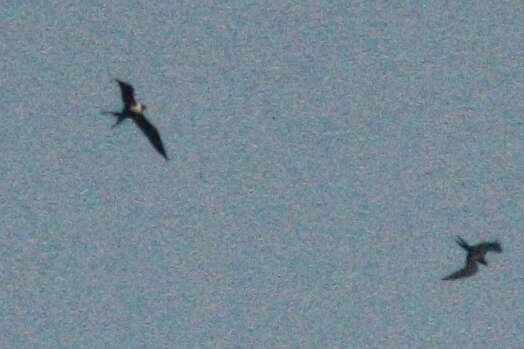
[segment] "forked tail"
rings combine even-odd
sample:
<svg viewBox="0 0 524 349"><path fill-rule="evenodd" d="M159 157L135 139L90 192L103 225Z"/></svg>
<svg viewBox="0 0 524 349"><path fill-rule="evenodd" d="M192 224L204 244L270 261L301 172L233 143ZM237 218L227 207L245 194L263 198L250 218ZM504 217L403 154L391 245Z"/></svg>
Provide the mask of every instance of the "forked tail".
<svg viewBox="0 0 524 349"><path fill-rule="evenodd" d="M105 111L100 112L104 115L112 115L116 117L117 117L117 121L115 123L111 128L115 128L117 126L128 117L123 114L119 112Z"/></svg>
<svg viewBox="0 0 524 349"><path fill-rule="evenodd" d="M461 237L457 236L457 241L456 239L457 244L467 251L470 251L470 247L465 240L464 241Z"/></svg>

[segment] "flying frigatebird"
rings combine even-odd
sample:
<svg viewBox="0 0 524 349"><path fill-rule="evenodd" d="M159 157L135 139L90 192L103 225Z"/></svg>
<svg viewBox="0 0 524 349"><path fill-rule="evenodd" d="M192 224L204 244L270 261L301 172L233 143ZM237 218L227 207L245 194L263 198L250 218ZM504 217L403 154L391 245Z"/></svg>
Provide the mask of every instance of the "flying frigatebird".
<svg viewBox="0 0 524 349"><path fill-rule="evenodd" d="M132 119L136 124L148 138L151 143L157 151L159 153L167 160L169 160L162 142L158 131L155 126L150 123L144 115L143 113L146 109L146 106L137 102L134 97L134 90L133 86L118 79L114 79L119 85L124 106L121 112L115 112L103 111L102 114L110 114L117 117L117 122L110 128L114 128L117 126L123 121L128 118Z"/></svg>
<svg viewBox="0 0 524 349"><path fill-rule="evenodd" d="M456 243L468 252L466 259L465 267L442 279L443 280L453 280L468 277L474 275L478 271L478 267L477 262L487 266L488 264L485 258L486 252L493 251L498 253L502 253L502 247L498 241L486 242L482 242L476 245L468 245L462 238L457 236Z"/></svg>

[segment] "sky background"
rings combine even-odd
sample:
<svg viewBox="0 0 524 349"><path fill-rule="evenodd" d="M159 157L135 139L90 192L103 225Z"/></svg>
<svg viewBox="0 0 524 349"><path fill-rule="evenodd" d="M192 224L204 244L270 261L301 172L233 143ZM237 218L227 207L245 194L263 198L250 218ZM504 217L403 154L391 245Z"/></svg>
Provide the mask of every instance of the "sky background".
<svg viewBox="0 0 524 349"><path fill-rule="evenodd" d="M2 106L0 188L0 348L524 348L524 157L523 38L524 6L518 1L136 1L11 1L0 5L0 102ZM115 77L134 84L137 99L148 106L146 115L158 128L171 161L165 162L130 120L112 130L113 118L99 112L123 108ZM505 253L487 255L488 265L472 278L450 283L440 279L463 266L465 253L453 240L458 234L471 243L499 238Z"/></svg>

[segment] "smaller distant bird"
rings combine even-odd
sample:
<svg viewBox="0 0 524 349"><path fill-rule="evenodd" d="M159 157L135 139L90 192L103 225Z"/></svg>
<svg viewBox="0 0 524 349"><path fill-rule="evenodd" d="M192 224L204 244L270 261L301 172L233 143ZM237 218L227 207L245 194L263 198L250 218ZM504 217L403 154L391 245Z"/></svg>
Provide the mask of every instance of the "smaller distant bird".
<svg viewBox="0 0 524 349"><path fill-rule="evenodd" d="M498 241L486 242L482 242L476 245L472 246L468 245L461 237L457 236L456 243L468 252L466 260L466 264L464 268L459 270L444 278L441 280L453 280L468 277L474 275L478 271L478 267L477 262L487 266L488 264L485 258L486 252L493 251L498 253L502 253L502 247Z"/></svg>
<svg viewBox="0 0 524 349"><path fill-rule="evenodd" d="M111 127L114 128L117 126L123 121L128 118L132 119L136 124L148 138L151 143L157 151L159 153L167 160L169 160L157 129L146 118L143 113L146 109L146 106L135 101L134 94L134 90L133 86L118 79L113 79L119 84L124 105L122 112L115 112L103 111L102 114L110 114L117 117L117 122Z"/></svg>

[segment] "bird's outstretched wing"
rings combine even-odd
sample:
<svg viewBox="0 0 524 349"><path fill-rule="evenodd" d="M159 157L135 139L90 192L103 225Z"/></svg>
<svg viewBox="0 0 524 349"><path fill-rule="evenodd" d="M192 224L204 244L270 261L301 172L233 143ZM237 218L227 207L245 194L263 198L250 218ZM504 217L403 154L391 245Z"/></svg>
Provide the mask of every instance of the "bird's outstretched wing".
<svg viewBox="0 0 524 349"><path fill-rule="evenodd" d="M155 126L154 126L147 120L143 114L136 114L133 119L137 125L148 138L151 143L158 152L167 160L169 160L162 142L158 131Z"/></svg>
<svg viewBox="0 0 524 349"><path fill-rule="evenodd" d="M477 246L486 250L487 251L493 251L499 253L503 252L502 251L502 248L499 242L497 241L493 241L491 242L482 242L479 244Z"/></svg>
<svg viewBox="0 0 524 349"><path fill-rule="evenodd" d="M129 84L117 79L115 79L119 84L121 92L123 102L125 106L130 107L137 104L134 98L134 88Z"/></svg>
<svg viewBox="0 0 524 349"><path fill-rule="evenodd" d="M477 263L469 258L467 258L466 264L464 268L457 271L442 279L443 280L451 280L468 277L474 275L478 270L478 268Z"/></svg>

